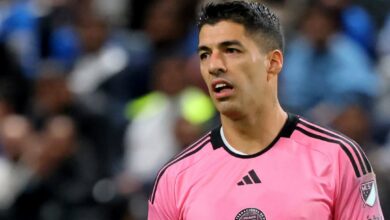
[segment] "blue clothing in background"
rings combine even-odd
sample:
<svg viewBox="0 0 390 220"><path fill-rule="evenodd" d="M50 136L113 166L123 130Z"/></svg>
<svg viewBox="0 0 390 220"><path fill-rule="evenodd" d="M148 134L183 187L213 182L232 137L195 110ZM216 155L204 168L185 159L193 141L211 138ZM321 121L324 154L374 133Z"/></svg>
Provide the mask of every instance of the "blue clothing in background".
<svg viewBox="0 0 390 220"><path fill-rule="evenodd" d="M31 1L28 1L13 1L10 6L8 13L8 15L4 18L0 35L0 40L8 45L8 46L16 55L22 68L24 75L28 78L34 78L37 70L39 59L39 50L40 46L38 44L39 35L37 27L38 23L37 17L34 13L34 10Z"/></svg>
<svg viewBox="0 0 390 220"><path fill-rule="evenodd" d="M370 56L374 56L375 52L375 47L376 31L375 24L372 18L368 12L362 7L357 5L352 6L348 7L342 12L342 21L341 19L343 29L346 34L362 46Z"/></svg>
<svg viewBox="0 0 390 220"><path fill-rule="evenodd" d="M58 61L62 64L68 69L72 67L76 61L80 53L80 48L78 36L73 27L64 25L54 30L52 36L50 40L50 57Z"/></svg>
<svg viewBox="0 0 390 220"><path fill-rule="evenodd" d="M290 110L304 114L320 103L325 103L342 108L343 107L350 104L356 104L365 106L377 92L377 76L374 72L370 60L364 50L346 36L337 33L329 40L326 48L322 50L315 49L304 37L299 37L292 42L288 48L285 59L284 69L281 75L281 81L280 94L282 104Z"/></svg>

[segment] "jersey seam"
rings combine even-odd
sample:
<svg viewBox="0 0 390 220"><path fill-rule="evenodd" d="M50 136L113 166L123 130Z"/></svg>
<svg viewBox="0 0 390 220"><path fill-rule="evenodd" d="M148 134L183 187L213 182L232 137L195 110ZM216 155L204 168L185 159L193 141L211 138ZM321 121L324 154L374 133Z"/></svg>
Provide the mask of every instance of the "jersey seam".
<svg viewBox="0 0 390 220"><path fill-rule="evenodd" d="M320 150L313 147L312 144L306 143L301 142L300 140L293 139L291 139L295 142L301 145L303 145L307 147L311 150L318 152L327 157L329 163L331 164L332 160L330 159L332 158L330 154ZM339 145L335 143L330 143L325 141L319 140L328 144L335 145ZM294 132L296 132L295 130Z"/></svg>
<svg viewBox="0 0 390 220"><path fill-rule="evenodd" d="M332 173L337 173L339 179L340 174L339 172L335 172L335 169L332 162L333 161L332 158L333 158L330 153L324 152L318 149L314 148L313 148L312 144L306 143L304 143L299 140L293 139L293 140L299 144L303 145L307 147L311 150L318 152L325 156L328 160L328 163L331 164ZM340 150L338 144L334 143L327 142L320 139L316 139L311 137L308 137L312 139L318 140L327 144L332 145L332 147L336 148L336 151L339 152ZM339 188L337 182L336 178L333 178L332 183L334 188ZM337 198L336 191L335 192L333 195L333 199L335 199ZM293 131L296 132L297 132L297 130ZM339 163L338 163L339 165L341 164ZM336 200L332 200L334 201ZM292 138L292 135L291 136Z"/></svg>
<svg viewBox="0 0 390 220"><path fill-rule="evenodd" d="M361 169L362 171L362 175L372 172L372 168L370 163L368 160L367 156L361 148L361 146L352 139L337 131L318 125L309 122L302 118L299 119L301 120L297 123L300 123L305 127L310 129L321 133L334 139L344 143L345 146L349 146L350 147L357 158Z"/></svg>
<svg viewBox="0 0 390 220"><path fill-rule="evenodd" d="M328 137L321 135L319 135L300 127L297 127L297 131L298 131L310 138L323 142L338 144L339 146L344 152L348 157L356 176L359 177L361 176L358 164L358 161L355 160L353 153L340 139L336 139Z"/></svg>

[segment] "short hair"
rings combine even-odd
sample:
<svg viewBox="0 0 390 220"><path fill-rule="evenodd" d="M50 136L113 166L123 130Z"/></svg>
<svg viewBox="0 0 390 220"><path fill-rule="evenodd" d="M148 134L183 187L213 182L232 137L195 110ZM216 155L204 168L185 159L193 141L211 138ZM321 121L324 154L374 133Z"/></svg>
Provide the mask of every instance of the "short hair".
<svg viewBox="0 0 390 220"><path fill-rule="evenodd" d="M197 24L199 32L205 24L213 25L221 21L226 20L234 22L243 25L246 31L250 34L259 34L265 41L264 45L261 46L268 51L270 50L279 49L283 51L284 47L284 38L279 18L267 7L263 4L255 2L235 1L219 3L209 3L203 6L200 12Z"/></svg>

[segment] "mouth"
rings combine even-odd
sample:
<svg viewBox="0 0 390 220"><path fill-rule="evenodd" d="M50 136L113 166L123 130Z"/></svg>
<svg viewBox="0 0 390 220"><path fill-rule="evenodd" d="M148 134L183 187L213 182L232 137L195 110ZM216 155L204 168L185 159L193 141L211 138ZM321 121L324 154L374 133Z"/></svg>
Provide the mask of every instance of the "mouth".
<svg viewBox="0 0 390 220"><path fill-rule="evenodd" d="M233 85L225 80L214 80L212 84L212 88L216 98L219 99L226 98L232 95L234 89Z"/></svg>
<svg viewBox="0 0 390 220"><path fill-rule="evenodd" d="M225 90L233 89L234 88L230 85L225 83L219 83L217 84L213 87L214 91L214 92L219 93L224 91Z"/></svg>

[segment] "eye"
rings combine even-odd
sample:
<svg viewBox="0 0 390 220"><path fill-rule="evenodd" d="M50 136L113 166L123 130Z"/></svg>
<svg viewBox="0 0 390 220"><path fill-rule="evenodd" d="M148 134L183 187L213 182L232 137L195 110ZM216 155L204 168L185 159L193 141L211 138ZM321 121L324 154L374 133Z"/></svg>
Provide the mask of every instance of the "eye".
<svg viewBox="0 0 390 220"><path fill-rule="evenodd" d="M226 48L226 52L229 53L238 53L241 51L235 48Z"/></svg>
<svg viewBox="0 0 390 220"><path fill-rule="evenodd" d="M204 60L208 58L209 56L209 54L205 52L204 53L200 53L199 56L200 60Z"/></svg>

